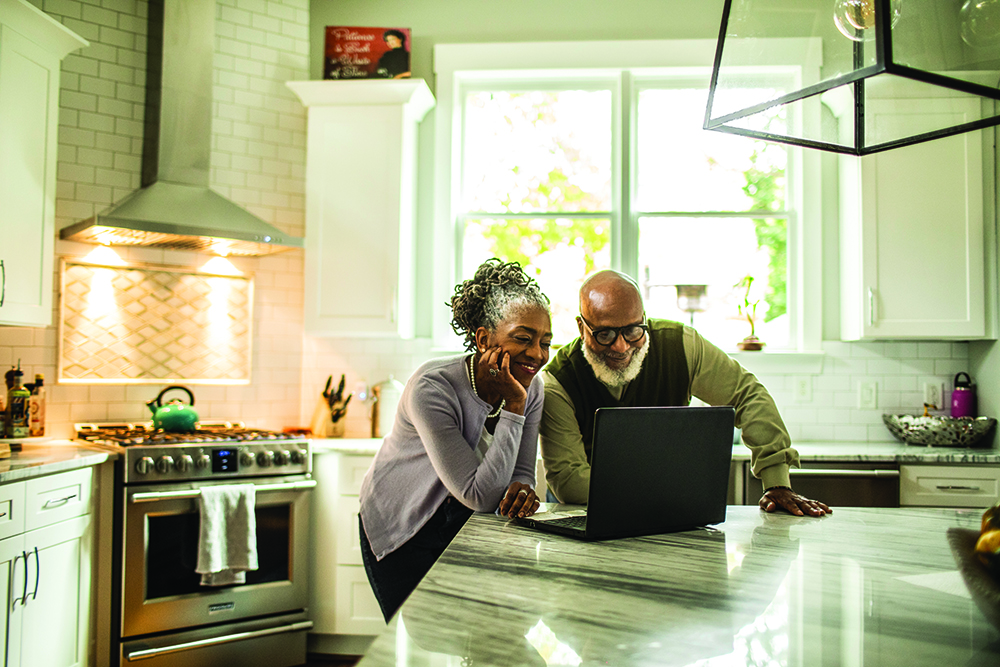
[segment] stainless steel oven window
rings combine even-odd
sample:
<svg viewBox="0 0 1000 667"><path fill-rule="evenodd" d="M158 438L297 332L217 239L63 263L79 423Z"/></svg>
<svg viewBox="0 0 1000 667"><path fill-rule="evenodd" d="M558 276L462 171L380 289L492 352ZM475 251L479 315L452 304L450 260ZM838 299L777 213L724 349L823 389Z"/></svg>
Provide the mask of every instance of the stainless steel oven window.
<svg viewBox="0 0 1000 667"><path fill-rule="evenodd" d="M257 479L256 508L260 569L248 575L246 584L221 587L203 587L194 569L197 555L198 505L196 498L170 498L178 492L177 485L127 488L124 499L124 532L122 637L126 637L303 609L308 605L308 590L306 585L308 521L311 493L310 489L267 491L268 485L286 489L290 484L307 477ZM165 498L149 501L158 493ZM146 497L140 502L136 502L137 495Z"/></svg>

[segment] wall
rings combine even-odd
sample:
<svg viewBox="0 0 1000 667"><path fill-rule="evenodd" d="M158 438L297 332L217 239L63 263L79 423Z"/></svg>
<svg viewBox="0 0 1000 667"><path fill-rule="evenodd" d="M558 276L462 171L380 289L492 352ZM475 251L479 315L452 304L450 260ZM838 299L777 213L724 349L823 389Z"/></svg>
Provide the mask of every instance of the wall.
<svg viewBox="0 0 1000 667"><path fill-rule="evenodd" d="M212 187L289 233L303 234L304 111L284 85L285 80L319 78L325 25L397 25L413 29L413 72L433 84L431 54L434 43L466 42L716 37L723 0L706 0L696 5L648 0L632 0L626 5L591 0L470 4L466 1L362 0L218 0L215 105ZM145 47L145 2L105 0L99 5L77 0L32 0L38 6L93 43L64 60L61 105L57 227L91 216L138 185ZM835 340L838 327L836 204L834 163L825 159L824 246L824 363L822 373L809 378L810 400L796 399L794 376L760 376L776 398L794 438L809 440L890 440L879 418L882 412L915 412L920 407L924 382L951 384L955 372L969 369L985 389L984 412L1000 413L1000 363L993 343L973 343L975 367L970 368L970 344L937 342L841 343ZM327 376L346 374L348 389L385 380L390 374L403 381L421 361L445 352L432 350L428 339L321 339L302 335L302 252L294 251L234 262L256 279L254 378L248 387L196 387L197 406L203 417L244 419L253 425L272 429L307 423ZM44 371L50 386L50 433L69 438L74 421L144 419L144 402L158 393L161 386L54 386L57 331L49 329L0 328L0 368L21 360L28 376ZM421 125L418 227L425 233L432 218L433 110ZM166 251L133 250L123 254L128 260L190 266L206 257ZM360 394L348 410L347 435L364 436L371 430ZM859 382L878 383L878 409L856 410ZM418 262L418 292L424 305L448 295L430 295L430 261ZM59 242L60 256L84 256L92 247ZM418 234L418 258L430 257L428 233ZM417 323L425 334L431 329L426 319Z"/></svg>
<svg viewBox="0 0 1000 667"><path fill-rule="evenodd" d="M283 82L308 77L309 0L221 0L217 3L212 171L211 187L288 233L301 236L304 230L305 116L300 104ZM144 102L147 3L134 0L107 0L97 3L74 0L32 0L35 5L92 43L64 59L61 80L56 225L58 229L99 212L139 186ZM248 387L194 387L197 410L204 419L243 419L256 427L279 428L301 424L303 258L300 250L263 257L234 260L234 264L255 277L253 381ZM72 386L56 385L57 328L42 329L0 328L0 368L20 361L28 377L44 372L49 388L48 434L71 438L75 421L148 419L145 401L156 396L162 385ZM127 260L196 268L208 259L202 254L135 248L119 253ZM95 246L57 242L59 257L85 257Z"/></svg>

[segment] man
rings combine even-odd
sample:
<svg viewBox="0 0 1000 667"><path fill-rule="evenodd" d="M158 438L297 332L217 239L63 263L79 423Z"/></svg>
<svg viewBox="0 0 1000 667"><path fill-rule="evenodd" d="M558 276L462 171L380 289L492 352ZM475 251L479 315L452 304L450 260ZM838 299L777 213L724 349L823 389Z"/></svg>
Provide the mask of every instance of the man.
<svg viewBox="0 0 1000 667"><path fill-rule="evenodd" d="M639 287L628 276L606 269L587 278L580 289L579 338L559 350L544 370L545 399L540 431L542 454L549 488L562 503L587 503L589 490L591 442L595 409L600 407L619 406L688 405L692 395L711 405L732 405L735 409L735 420L750 451L753 473L762 480L765 492L758 505L767 512L783 509L795 515L821 516L832 511L828 506L795 493L789 485L789 467L799 465L797 452L791 448L789 436L771 396L754 376L688 326L665 320L646 320Z"/></svg>

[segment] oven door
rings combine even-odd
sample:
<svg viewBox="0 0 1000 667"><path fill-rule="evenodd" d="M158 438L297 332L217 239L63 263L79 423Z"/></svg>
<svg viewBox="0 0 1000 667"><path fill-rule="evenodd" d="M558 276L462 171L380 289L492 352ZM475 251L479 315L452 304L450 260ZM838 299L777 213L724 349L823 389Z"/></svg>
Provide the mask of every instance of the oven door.
<svg viewBox="0 0 1000 667"><path fill-rule="evenodd" d="M307 560L310 497L315 481L303 475L283 477L135 487L126 487L124 501L122 638L306 609L308 603ZM196 570L200 516L198 499L201 486L251 482L255 484L255 507L259 569L247 573L245 584L216 587L202 586Z"/></svg>

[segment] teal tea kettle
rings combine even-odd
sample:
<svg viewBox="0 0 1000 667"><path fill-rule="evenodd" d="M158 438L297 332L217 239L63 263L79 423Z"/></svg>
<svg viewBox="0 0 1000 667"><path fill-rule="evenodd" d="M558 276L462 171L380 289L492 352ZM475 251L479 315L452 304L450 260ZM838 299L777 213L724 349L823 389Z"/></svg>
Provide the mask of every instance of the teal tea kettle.
<svg viewBox="0 0 1000 667"><path fill-rule="evenodd" d="M193 393L184 386L169 386L161 391L159 395L146 403L153 415L153 427L168 432L190 432L196 430L196 424L199 418L197 412L193 409L194 401ZM163 396L170 390L181 390L187 393L189 400L189 404L185 404L179 398L172 398L165 404L161 403Z"/></svg>

